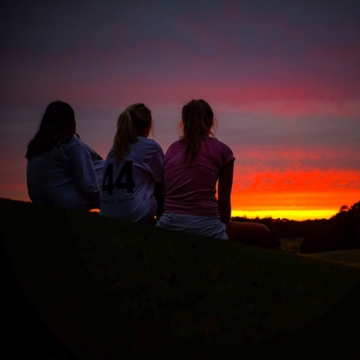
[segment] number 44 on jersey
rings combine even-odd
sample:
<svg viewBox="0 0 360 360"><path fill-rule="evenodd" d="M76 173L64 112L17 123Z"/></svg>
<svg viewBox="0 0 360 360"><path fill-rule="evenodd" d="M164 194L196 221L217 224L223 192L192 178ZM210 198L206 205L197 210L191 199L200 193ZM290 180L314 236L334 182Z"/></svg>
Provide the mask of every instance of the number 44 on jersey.
<svg viewBox="0 0 360 360"><path fill-rule="evenodd" d="M119 174L114 183L113 178L113 164L109 163L104 173L102 188L103 192L107 191L109 195L113 195L114 189L126 189L128 193L134 193L135 183L133 179L133 161L126 161L121 169ZM122 180L125 178L125 181Z"/></svg>

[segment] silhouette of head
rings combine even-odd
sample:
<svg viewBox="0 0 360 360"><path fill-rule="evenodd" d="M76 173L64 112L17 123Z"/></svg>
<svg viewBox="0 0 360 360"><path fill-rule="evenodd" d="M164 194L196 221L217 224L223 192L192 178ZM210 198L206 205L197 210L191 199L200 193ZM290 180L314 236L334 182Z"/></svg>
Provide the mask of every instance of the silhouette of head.
<svg viewBox="0 0 360 360"><path fill-rule="evenodd" d="M138 136L148 137L152 124L152 115L150 110L142 103L137 103L129 106L120 114L117 124L117 131L114 140L114 153L117 163L122 162L130 151L131 143L138 141Z"/></svg>
<svg viewBox="0 0 360 360"><path fill-rule="evenodd" d="M214 115L212 109L206 101L201 99L197 100L193 100L186 104L182 109L182 118L181 122L183 134L181 138L185 145L185 160L192 163L198 154L199 153L202 139L212 134L211 130L214 124Z"/></svg>
<svg viewBox="0 0 360 360"><path fill-rule="evenodd" d="M74 135L78 136L76 133L76 128L75 115L74 111L70 105L61 101L56 101L49 104L47 107L40 123L39 129L33 139L29 142L26 156L28 159L41 154L57 145L70 141Z"/></svg>
<svg viewBox="0 0 360 360"><path fill-rule="evenodd" d="M74 111L70 105L64 102L60 101L56 101L49 104L46 109L40 125L40 132L45 134L49 133L56 134L58 141L68 142L75 133L76 129L75 115Z"/></svg>

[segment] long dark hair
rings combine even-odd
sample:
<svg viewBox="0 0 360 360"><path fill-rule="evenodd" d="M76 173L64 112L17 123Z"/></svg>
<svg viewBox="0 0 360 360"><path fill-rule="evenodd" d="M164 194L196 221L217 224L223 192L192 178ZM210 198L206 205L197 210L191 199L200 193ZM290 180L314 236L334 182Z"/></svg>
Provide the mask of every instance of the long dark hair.
<svg viewBox="0 0 360 360"><path fill-rule="evenodd" d="M152 126L152 116L151 112L145 105L141 103L137 103L129 106L121 113L118 119L117 126L117 130L116 134L114 138L114 154L116 159L116 163L118 164L125 159L126 155L130 152L131 143L138 141L137 136L142 135L145 129Z"/></svg>
<svg viewBox="0 0 360 360"><path fill-rule="evenodd" d="M195 159L199 153L201 148L201 141L210 135L214 136L211 131L214 124L214 115L212 109L206 101L200 99L198 100L192 100L182 108L182 120L181 122L183 134L181 140L185 145L185 161L191 164Z"/></svg>
<svg viewBox="0 0 360 360"><path fill-rule="evenodd" d="M49 104L47 107L40 123L39 129L35 135L27 145L26 159L29 159L42 154L57 145L68 142L71 140L74 135L78 137L80 136L76 133L76 128L75 115L74 111L70 105L61 101L56 101Z"/></svg>

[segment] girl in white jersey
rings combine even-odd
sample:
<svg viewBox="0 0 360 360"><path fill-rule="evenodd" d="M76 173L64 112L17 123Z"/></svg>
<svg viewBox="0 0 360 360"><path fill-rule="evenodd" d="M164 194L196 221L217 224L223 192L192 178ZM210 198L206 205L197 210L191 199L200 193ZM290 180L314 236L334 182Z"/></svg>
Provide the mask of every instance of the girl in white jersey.
<svg viewBox="0 0 360 360"><path fill-rule="evenodd" d="M232 188L234 157L230 148L225 144L217 140L212 133L214 118L213 112L208 103L203 100L193 100L183 107L181 126L184 135L171 145L165 154L164 165L164 182L165 192L164 213L158 221L157 226L175 230L184 231L231 241L267 246L267 241L269 237L269 230L265 225L247 222L230 222L231 212L230 194ZM218 182L218 194L216 199L216 186Z"/></svg>
<svg viewBox="0 0 360 360"><path fill-rule="evenodd" d="M126 221L156 224L155 216L159 216L163 210L162 197L163 161L164 155L160 145L153 140L148 138L152 125L152 117L151 112L143 103L131 105L120 114L117 124L117 130L113 145L108 154L105 163L102 186L102 198L100 210L101 215L118 218Z"/></svg>

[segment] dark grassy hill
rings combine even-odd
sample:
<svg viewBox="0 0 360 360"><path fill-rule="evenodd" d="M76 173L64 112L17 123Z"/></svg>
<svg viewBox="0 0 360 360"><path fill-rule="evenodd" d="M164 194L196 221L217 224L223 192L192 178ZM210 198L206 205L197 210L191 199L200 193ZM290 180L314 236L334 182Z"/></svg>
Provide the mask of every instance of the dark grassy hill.
<svg viewBox="0 0 360 360"><path fill-rule="evenodd" d="M360 312L358 304L360 300L359 269L302 258L282 252L226 242L103 218L99 214L74 212L9 200L0 199L1 232L3 244L3 305L8 328L6 341L14 354L38 352L40 358L120 359L137 358L207 359L270 358L269 353L276 358L330 357L336 355L346 358L357 345L357 337L351 328L358 326ZM44 343L48 344L41 351L37 347ZM25 347L23 336L28 340Z"/></svg>

